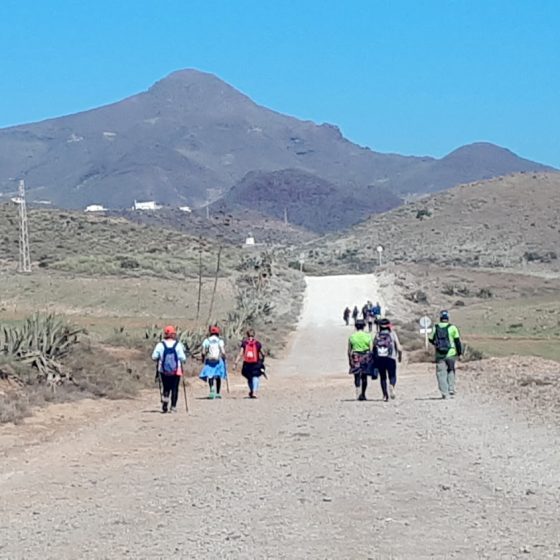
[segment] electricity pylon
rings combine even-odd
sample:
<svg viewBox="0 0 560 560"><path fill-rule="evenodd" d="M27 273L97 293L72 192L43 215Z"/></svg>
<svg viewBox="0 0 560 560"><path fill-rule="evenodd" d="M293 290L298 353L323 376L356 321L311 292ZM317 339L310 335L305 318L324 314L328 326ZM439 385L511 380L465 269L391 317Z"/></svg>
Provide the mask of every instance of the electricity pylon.
<svg viewBox="0 0 560 560"><path fill-rule="evenodd" d="M18 197L20 224L19 247L19 272L26 273L30 273L31 271L30 249L29 245L28 224L25 193L25 185L23 180L19 181Z"/></svg>

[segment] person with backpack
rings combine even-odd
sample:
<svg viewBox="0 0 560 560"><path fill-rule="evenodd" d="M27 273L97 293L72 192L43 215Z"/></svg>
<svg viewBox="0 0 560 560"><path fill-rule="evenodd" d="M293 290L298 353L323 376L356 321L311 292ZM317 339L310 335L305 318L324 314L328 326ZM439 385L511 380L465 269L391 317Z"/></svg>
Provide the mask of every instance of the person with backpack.
<svg viewBox="0 0 560 560"><path fill-rule="evenodd" d="M184 345L177 338L177 332L174 326L165 326L163 333L163 339L157 343L152 354L152 360L157 362L157 373L162 385L161 400L163 413L171 412L176 413L179 390L179 386L182 374L182 366L186 361L186 353Z"/></svg>
<svg viewBox="0 0 560 560"><path fill-rule="evenodd" d="M209 388L209 399L221 399L221 381L227 377L225 347L223 339L220 336L220 328L216 325L209 327L209 336L202 342L202 357L204 362L204 366L199 376L199 378L208 382Z"/></svg>
<svg viewBox="0 0 560 560"><path fill-rule="evenodd" d="M344 310L343 315L343 319L347 327L349 325L349 321L351 313L351 311L349 307L346 307Z"/></svg>
<svg viewBox="0 0 560 560"><path fill-rule="evenodd" d="M247 329L246 336L241 343L241 348L234 365L236 370L241 359L243 362L241 374L247 381L249 389L249 398L253 399L257 399L257 393L260 383L260 376L263 375L264 367L264 354L262 350L262 345L255 337L255 331L252 329Z"/></svg>
<svg viewBox="0 0 560 560"><path fill-rule="evenodd" d="M382 314L382 309L378 301L372 308L373 319L375 324L376 324L376 329L378 333L379 331L379 322L381 318Z"/></svg>
<svg viewBox="0 0 560 560"><path fill-rule="evenodd" d="M371 334L365 331L365 322L361 319L357 319L355 325L356 331L349 337L347 350L349 362L349 373L354 375L354 384L356 391L356 396L357 400L363 401L367 400L366 393L371 364L372 338Z"/></svg>
<svg viewBox="0 0 560 560"><path fill-rule="evenodd" d="M373 328L373 323L374 319L373 312L373 306L372 302L368 300L362 309L362 314L363 320L367 323L369 332L372 332Z"/></svg>
<svg viewBox="0 0 560 560"><path fill-rule="evenodd" d="M378 321L378 325L379 331L376 335L373 342L373 354L374 366L378 373L384 401L387 402L390 398L395 400L395 388L397 381L397 362L400 363L402 359L402 348L397 334L393 329L389 320L385 318ZM389 381L389 390L387 386L387 378Z"/></svg>
<svg viewBox="0 0 560 560"><path fill-rule="evenodd" d="M436 375L439 389L443 399L453 398L455 394L455 387L456 373L455 369L456 359L462 355L463 349L458 328L450 322L449 311L443 310L440 314L440 321L436 324L434 329L429 338L430 343L435 347Z"/></svg>
<svg viewBox="0 0 560 560"><path fill-rule="evenodd" d="M352 313L352 318L355 325L356 323L356 322L358 319L359 311L357 307L358 306L354 306Z"/></svg>

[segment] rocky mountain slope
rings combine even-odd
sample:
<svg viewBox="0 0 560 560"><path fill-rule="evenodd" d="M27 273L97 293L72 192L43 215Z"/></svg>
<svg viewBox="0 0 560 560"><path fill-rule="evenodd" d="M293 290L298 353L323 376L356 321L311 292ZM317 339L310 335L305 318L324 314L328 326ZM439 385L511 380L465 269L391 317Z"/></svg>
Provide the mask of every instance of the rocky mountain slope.
<svg viewBox="0 0 560 560"><path fill-rule="evenodd" d="M318 233L335 231L348 227L373 214L389 210L402 204L402 199L383 187L371 185L367 187L357 187L343 191L332 183L305 171L291 169L274 172L250 172L217 202L212 206L235 211L248 208L266 216L281 220L285 218L288 222Z"/></svg>
<svg viewBox="0 0 560 560"><path fill-rule="evenodd" d="M333 183L343 194L372 184L389 188L395 192L418 193L450 187L460 182L512 171L544 169L541 165L523 160L494 146L482 145L467 149L468 158L460 151L440 160L378 153L347 141L336 126L303 121L266 109L215 76L194 70L181 70L158 82L146 91L113 104L76 114L0 130L0 193L9 196L16 188L16 178L25 178L31 200L46 200L63 207L80 208L87 204L100 203L113 208L130 207L135 199L154 199L164 203L201 205L218 198L251 171L301 170Z"/></svg>

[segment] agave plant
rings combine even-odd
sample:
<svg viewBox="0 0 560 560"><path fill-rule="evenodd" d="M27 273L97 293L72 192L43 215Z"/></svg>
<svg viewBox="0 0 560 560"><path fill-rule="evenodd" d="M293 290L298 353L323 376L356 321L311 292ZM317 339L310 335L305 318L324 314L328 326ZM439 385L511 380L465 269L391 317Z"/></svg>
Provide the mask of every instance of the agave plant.
<svg viewBox="0 0 560 560"><path fill-rule="evenodd" d="M11 326L3 326L0 330L0 355L29 365L37 369L39 373L39 380L55 383L61 382L65 378L70 379L60 362L70 351L73 345L77 343L79 335L85 331L83 329L74 327L63 318L54 314L35 314L25 319L21 325Z"/></svg>

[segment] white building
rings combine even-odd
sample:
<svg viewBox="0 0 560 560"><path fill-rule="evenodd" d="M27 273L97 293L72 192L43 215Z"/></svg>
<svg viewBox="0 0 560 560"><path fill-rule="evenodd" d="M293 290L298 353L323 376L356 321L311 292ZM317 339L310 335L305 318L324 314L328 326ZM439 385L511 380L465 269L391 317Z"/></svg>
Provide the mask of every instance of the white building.
<svg viewBox="0 0 560 560"><path fill-rule="evenodd" d="M255 240L253 236L251 235L250 235L246 238L245 243L245 245L248 246L254 246L255 244Z"/></svg>
<svg viewBox="0 0 560 560"><path fill-rule="evenodd" d="M184 212L189 213L193 212L192 211L191 207L187 206L180 206L179 209Z"/></svg>
<svg viewBox="0 0 560 560"><path fill-rule="evenodd" d="M97 204L87 205L84 211L87 212L103 212L107 210L104 206Z"/></svg>
<svg viewBox="0 0 560 560"><path fill-rule="evenodd" d="M134 203L133 210L137 211L152 210L157 210L161 208L161 205L159 205L154 201L137 202L135 199Z"/></svg>

